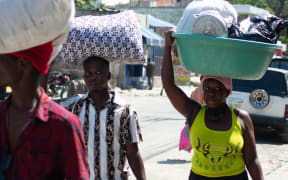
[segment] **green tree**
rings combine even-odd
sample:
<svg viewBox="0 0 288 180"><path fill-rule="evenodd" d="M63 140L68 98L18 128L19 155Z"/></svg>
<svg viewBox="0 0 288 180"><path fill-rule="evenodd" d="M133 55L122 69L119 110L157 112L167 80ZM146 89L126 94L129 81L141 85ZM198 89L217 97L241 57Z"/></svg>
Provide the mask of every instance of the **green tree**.
<svg viewBox="0 0 288 180"><path fill-rule="evenodd" d="M230 0L228 1L232 4L248 4L261 8L268 10L270 13L275 15L284 19L288 19L288 0Z"/></svg>
<svg viewBox="0 0 288 180"><path fill-rule="evenodd" d="M288 0L266 0L269 7L274 10L275 15L284 19L288 19Z"/></svg>
<svg viewBox="0 0 288 180"><path fill-rule="evenodd" d="M94 10L98 8L100 7L96 7L96 2L100 0L75 0L76 7L82 9L94 9Z"/></svg>
<svg viewBox="0 0 288 180"><path fill-rule="evenodd" d="M267 0L230 0L228 1L232 4L246 4L251 5L267 10L272 14L274 14L274 10L270 8L269 3L268 5Z"/></svg>

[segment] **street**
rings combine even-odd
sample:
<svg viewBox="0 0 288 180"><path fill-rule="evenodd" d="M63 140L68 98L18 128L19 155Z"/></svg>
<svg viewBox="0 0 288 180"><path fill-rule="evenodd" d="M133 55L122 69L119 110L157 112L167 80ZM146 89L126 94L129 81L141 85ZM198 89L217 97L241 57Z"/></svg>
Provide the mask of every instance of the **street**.
<svg viewBox="0 0 288 180"><path fill-rule="evenodd" d="M140 144L140 150L144 161L147 177L147 179L152 180L156 179L161 180L187 179L189 174L191 164L190 163L190 158L192 157L192 153L178 150L178 143L181 129L184 127L184 117L177 112L172 106L167 97L155 96L129 96L122 94L122 97L129 103L133 105L138 113L143 136L144 142ZM284 166L284 167L288 166L288 144L284 144L277 140L277 137L269 133L261 131L257 131L256 136L257 146L257 150L261 165L264 173L265 179L275 179L271 176Z"/></svg>
<svg viewBox="0 0 288 180"><path fill-rule="evenodd" d="M124 97L127 99L127 103L132 104L135 108L138 114L140 122L141 127L143 132L144 142L142 145L143 156L144 160L148 160L156 156L173 148L177 147L178 143L178 135L184 125L184 118L178 113L174 109L166 97L162 97L156 96L157 97L145 96L136 96L134 97Z"/></svg>

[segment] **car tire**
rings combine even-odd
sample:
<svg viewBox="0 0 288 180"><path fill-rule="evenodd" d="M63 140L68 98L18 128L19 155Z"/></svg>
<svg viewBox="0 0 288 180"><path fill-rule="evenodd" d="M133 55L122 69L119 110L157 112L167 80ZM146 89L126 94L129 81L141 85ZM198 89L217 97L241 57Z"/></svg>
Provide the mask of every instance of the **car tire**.
<svg viewBox="0 0 288 180"><path fill-rule="evenodd" d="M279 138L281 142L286 143L288 143L288 132L283 133L285 132L281 133L283 132L279 133L278 134Z"/></svg>

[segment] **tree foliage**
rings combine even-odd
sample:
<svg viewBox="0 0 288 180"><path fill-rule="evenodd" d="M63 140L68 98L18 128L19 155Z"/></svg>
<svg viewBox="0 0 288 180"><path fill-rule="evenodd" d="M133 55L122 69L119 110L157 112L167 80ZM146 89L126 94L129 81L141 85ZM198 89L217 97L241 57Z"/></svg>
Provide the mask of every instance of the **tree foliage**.
<svg viewBox="0 0 288 180"><path fill-rule="evenodd" d="M273 10L271 9L266 1L267 0L230 0L228 1L232 4L247 4L255 6L261 8L265 9L269 11L271 12L269 13L273 13Z"/></svg>
<svg viewBox="0 0 288 180"><path fill-rule="evenodd" d="M273 14L284 19L288 19L288 0L230 0L228 1L232 4L247 4L251 5L268 10L271 14Z"/></svg>
<svg viewBox="0 0 288 180"><path fill-rule="evenodd" d="M82 9L94 9L94 10L98 8L95 7L96 3L97 0L75 0L76 7Z"/></svg>
<svg viewBox="0 0 288 180"><path fill-rule="evenodd" d="M266 0L268 5L271 9L273 9L275 15L279 17L282 17L284 19L288 19L288 0Z"/></svg>

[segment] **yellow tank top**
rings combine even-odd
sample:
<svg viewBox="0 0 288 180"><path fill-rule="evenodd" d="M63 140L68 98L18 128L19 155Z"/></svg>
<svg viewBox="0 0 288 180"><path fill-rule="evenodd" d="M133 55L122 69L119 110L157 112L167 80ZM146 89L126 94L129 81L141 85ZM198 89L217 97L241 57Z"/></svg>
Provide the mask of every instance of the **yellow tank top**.
<svg viewBox="0 0 288 180"><path fill-rule="evenodd" d="M232 114L232 125L230 129L225 131L218 131L210 129L206 126L205 121L205 112L206 106L204 106L197 115L190 129L190 136L191 142L194 152L192 159L192 171L196 174L208 177L216 177L231 176L241 174L245 169L245 165L244 160L242 154L242 150L244 143L241 126L234 112L230 107Z"/></svg>

